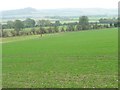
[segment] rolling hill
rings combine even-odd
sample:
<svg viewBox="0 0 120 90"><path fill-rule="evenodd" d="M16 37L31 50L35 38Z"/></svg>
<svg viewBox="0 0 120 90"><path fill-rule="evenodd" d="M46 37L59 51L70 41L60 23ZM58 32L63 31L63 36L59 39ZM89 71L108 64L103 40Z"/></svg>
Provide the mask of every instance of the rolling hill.
<svg viewBox="0 0 120 90"><path fill-rule="evenodd" d="M13 10L3 11L2 10L2 15L3 19L8 18L22 18L26 17L24 18L29 17L35 18L37 17L52 16L79 16L83 15L92 16L117 16L118 14L118 10L116 9L111 9L95 8L70 8L54 9L37 9L29 7L26 8Z"/></svg>

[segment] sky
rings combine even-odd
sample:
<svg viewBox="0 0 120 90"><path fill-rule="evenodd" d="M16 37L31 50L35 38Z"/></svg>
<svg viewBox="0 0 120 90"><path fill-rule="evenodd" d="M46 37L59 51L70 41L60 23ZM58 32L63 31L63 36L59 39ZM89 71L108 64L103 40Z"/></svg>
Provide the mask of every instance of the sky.
<svg viewBox="0 0 120 90"><path fill-rule="evenodd" d="M117 8L118 6L118 1L120 0L1 0L0 3L0 11L7 10L21 9L22 8L30 7L38 9L48 9L63 8Z"/></svg>

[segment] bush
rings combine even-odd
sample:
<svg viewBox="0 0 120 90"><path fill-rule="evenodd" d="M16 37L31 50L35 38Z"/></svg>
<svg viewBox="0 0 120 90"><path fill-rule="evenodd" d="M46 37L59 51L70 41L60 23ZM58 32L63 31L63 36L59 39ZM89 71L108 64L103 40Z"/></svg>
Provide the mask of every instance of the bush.
<svg viewBox="0 0 120 90"><path fill-rule="evenodd" d="M9 31L3 31L2 36L3 37L9 37L13 36L11 32Z"/></svg>
<svg viewBox="0 0 120 90"><path fill-rule="evenodd" d="M16 36L17 34L17 32L12 30L12 32L11 30L12 36Z"/></svg>

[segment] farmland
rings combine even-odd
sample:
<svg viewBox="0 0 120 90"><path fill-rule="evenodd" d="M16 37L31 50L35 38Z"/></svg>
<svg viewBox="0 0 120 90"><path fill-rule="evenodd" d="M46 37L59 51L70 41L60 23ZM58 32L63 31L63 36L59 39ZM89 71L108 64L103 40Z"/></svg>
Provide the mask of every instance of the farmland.
<svg viewBox="0 0 120 90"><path fill-rule="evenodd" d="M118 36L118 32L117 28L110 28L108 29L79 31L73 32L68 32L52 34L47 34L42 37L38 35L12 37L4 38L3 41L3 56L2 54L3 60L2 59L3 64L3 83L3 87L6 88L95 88L111 88L118 87Z"/></svg>

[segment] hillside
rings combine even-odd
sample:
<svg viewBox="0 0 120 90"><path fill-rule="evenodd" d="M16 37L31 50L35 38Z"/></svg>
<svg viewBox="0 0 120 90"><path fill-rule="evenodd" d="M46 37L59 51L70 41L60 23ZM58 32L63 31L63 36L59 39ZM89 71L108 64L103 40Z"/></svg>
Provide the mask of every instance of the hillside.
<svg viewBox="0 0 120 90"><path fill-rule="evenodd" d="M36 18L37 17L52 16L79 16L83 15L92 16L117 16L118 11L116 10L118 9L111 9L95 8L70 8L54 9L36 9L29 7L28 8L18 9L14 10L2 11L2 15L3 19L6 18L21 18L32 17Z"/></svg>

